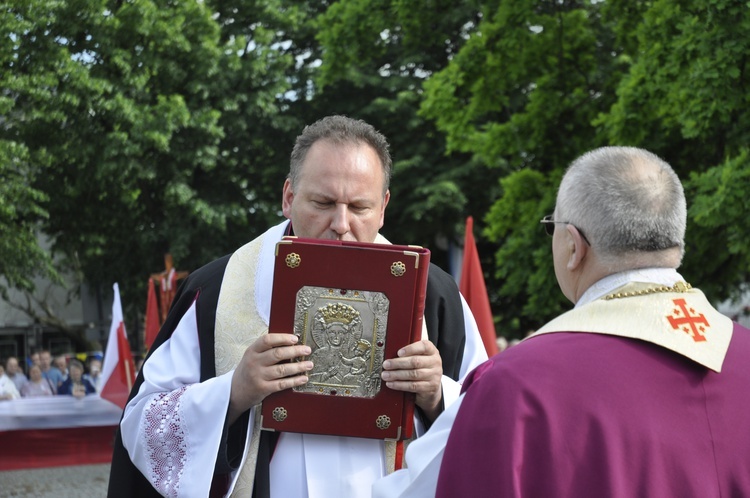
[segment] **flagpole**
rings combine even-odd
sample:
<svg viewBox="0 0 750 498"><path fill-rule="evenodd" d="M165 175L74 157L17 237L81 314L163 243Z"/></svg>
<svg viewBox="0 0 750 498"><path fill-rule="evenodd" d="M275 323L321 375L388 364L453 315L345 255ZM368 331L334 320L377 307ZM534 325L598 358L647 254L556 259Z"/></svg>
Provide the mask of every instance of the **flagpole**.
<svg viewBox="0 0 750 498"><path fill-rule="evenodd" d="M132 390L133 384L132 373L130 369L130 365L128 361L124 363L125 369L127 386L129 391Z"/></svg>

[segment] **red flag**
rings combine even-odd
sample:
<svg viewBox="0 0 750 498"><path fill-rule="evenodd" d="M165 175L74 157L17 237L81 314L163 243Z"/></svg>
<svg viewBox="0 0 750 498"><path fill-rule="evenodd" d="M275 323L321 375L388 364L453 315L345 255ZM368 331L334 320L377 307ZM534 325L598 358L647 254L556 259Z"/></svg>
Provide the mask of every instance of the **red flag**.
<svg viewBox="0 0 750 498"><path fill-rule="evenodd" d="M153 343L160 329L159 308L156 296L155 284L153 278L149 278L145 322L145 345L146 349L149 349Z"/></svg>
<svg viewBox="0 0 750 498"><path fill-rule="evenodd" d="M134 364L130 346L128 342L124 324L118 284L116 282L113 287L114 291L114 298L112 308L112 321L102 368L102 384L101 397L115 404L124 409L134 381Z"/></svg>
<svg viewBox="0 0 750 498"><path fill-rule="evenodd" d="M485 282L473 233L473 218L469 216L466 222L466 227L462 267L459 286L459 290L466 300L474 316L488 356L492 356L498 352L496 332Z"/></svg>

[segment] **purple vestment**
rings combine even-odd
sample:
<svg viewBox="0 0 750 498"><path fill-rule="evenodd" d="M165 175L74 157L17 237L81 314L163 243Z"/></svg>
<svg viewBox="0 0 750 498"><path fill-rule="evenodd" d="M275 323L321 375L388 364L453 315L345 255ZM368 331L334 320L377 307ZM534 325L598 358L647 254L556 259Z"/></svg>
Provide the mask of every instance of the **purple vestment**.
<svg viewBox="0 0 750 498"><path fill-rule="evenodd" d="M701 497L750 497L750 331L735 323L733 336L720 374L660 346L634 339L587 333L551 333L529 339L496 356L473 371L464 383L465 397L450 434L440 470L437 496L556 497Z"/></svg>

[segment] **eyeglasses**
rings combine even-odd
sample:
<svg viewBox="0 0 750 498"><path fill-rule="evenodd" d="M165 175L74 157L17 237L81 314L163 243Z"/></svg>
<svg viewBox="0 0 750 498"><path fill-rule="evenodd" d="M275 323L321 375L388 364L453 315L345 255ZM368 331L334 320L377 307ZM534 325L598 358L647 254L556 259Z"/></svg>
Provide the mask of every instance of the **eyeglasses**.
<svg viewBox="0 0 750 498"><path fill-rule="evenodd" d="M574 225L570 222L566 221L558 221L553 219L553 215L548 215L544 216L540 223L544 225L545 232L550 236L554 235L555 228L555 224L560 223L574 226L580 234L587 245L592 246L588 240L582 230Z"/></svg>

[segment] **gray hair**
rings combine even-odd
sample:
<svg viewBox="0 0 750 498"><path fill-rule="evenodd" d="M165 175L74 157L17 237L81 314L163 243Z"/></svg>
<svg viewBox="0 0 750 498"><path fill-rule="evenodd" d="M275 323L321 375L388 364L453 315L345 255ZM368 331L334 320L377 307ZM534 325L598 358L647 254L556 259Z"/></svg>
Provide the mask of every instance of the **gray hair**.
<svg viewBox="0 0 750 498"><path fill-rule="evenodd" d="M85 370L83 363L79 360L75 358L71 358L68 364L69 369L71 367L75 367L79 369L82 373L86 371Z"/></svg>
<svg viewBox="0 0 750 498"><path fill-rule="evenodd" d="M311 147L319 140L325 140L337 145L369 145L374 149L378 156L384 172L384 181L383 196L389 188L392 165L387 139L371 125L361 120L356 120L342 115L336 115L323 118L304 128L302 134L298 136L291 154L288 178L293 190L297 182L303 163Z"/></svg>
<svg viewBox="0 0 750 498"><path fill-rule="evenodd" d="M645 150L633 147L603 147L589 152L578 158L570 165L563 178L558 192L555 219L569 222L581 230L605 262L612 264L619 258L626 255L657 255L661 251L679 247L681 257L684 252L684 239L687 215L686 202L682 185L678 177L670 165L654 154Z"/></svg>

